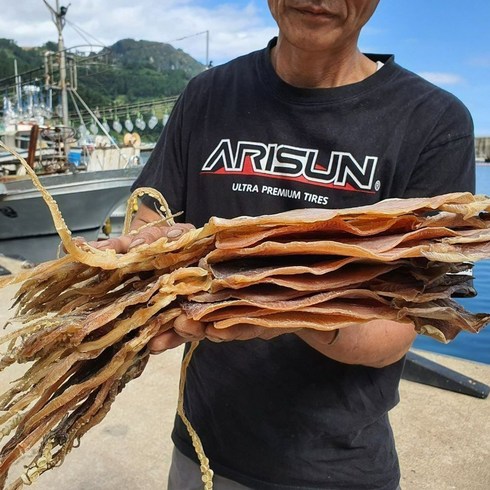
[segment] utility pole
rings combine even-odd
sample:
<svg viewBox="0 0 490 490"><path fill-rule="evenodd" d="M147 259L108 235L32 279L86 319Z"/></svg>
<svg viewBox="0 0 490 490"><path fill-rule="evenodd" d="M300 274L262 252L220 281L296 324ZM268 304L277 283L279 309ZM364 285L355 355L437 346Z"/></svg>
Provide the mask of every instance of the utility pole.
<svg viewBox="0 0 490 490"><path fill-rule="evenodd" d="M69 126L68 111L68 98L66 78L66 55L62 33L65 23L65 16L69 7L59 6L59 0L56 0L56 10L45 0L43 0L46 5L53 15L53 20L56 26L58 33L58 50L60 74L60 86L62 110L62 121L64 126Z"/></svg>
<svg viewBox="0 0 490 490"><path fill-rule="evenodd" d="M209 68L209 34L209 30L206 30L206 68Z"/></svg>
<svg viewBox="0 0 490 490"><path fill-rule="evenodd" d="M17 61L18 60L14 59L14 66L15 82L16 88L17 106L17 110L20 115L22 112L22 94L21 79L18 73Z"/></svg>

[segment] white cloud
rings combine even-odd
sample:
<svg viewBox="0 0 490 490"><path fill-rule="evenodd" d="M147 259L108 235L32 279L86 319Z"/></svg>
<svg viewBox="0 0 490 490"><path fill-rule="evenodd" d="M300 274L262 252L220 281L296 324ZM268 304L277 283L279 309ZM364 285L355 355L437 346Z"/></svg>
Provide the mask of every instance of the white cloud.
<svg viewBox="0 0 490 490"><path fill-rule="evenodd" d="M431 82L437 85L458 85L464 83L464 78L459 75L454 73L436 72L420 72L419 75Z"/></svg>
<svg viewBox="0 0 490 490"><path fill-rule="evenodd" d="M209 58L218 64L250 51L264 47L269 39L276 34L277 29L270 15L264 15L264 10L259 8L259 0L251 0L247 5L240 2L217 2L213 5L191 0L162 0L158 2L151 0L117 0L78 0L69 6L66 23L63 33L67 47L90 43L94 45L111 45L121 39L129 38L159 42L168 42L177 48L183 49L201 62L205 62L206 52L206 36L198 33L209 31ZM21 46L34 46L41 45L48 41L57 41L57 34L50 13L42 0L22 0L12 7L11 0L0 0L0 37L12 39ZM55 5L54 0L47 0L51 5ZM60 4L70 4L66 1Z"/></svg>

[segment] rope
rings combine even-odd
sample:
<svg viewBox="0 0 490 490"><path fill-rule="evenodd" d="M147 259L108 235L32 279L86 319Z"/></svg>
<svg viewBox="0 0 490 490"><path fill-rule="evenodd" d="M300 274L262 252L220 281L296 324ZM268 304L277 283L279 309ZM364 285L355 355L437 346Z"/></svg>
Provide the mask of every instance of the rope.
<svg viewBox="0 0 490 490"><path fill-rule="evenodd" d="M193 446L200 462L200 469L202 474L201 478L204 484L204 490L212 490L213 486L213 471L209 465L209 460L205 455L201 440L188 419L185 414L184 407L184 392L188 366L195 350L198 346L200 342L196 341L192 343L190 348L182 362L181 370L181 374L179 386L179 394L177 412L185 425L192 441Z"/></svg>

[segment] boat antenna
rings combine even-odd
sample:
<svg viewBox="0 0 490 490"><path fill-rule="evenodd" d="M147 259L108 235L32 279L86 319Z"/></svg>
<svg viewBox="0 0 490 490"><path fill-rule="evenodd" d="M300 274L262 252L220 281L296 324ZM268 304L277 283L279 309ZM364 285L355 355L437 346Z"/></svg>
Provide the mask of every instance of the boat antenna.
<svg viewBox="0 0 490 490"><path fill-rule="evenodd" d="M66 78L66 55L62 33L66 21L65 17L67 13L70 3L67 7L59 5L59 0L56 0L56 8L54 8L45 0L43 1L52 14L54 23L55 23L58 33L58 51L60 67L60 86L61 94L62 116L63 126L69 126L68 101Z"/></svg>

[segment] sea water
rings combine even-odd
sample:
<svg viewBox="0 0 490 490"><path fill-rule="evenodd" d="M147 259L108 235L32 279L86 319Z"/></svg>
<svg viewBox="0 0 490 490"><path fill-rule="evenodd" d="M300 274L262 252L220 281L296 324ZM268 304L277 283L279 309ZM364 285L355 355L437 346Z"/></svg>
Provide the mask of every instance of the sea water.
<svg viewBox="0 0 490 490"><path fill-rule="evenodd" d="M490 364L490 325L477 334L462 332L452 341L447 344L443 344L431 338L423 336L418 336L413 347ZM474 279L474 285L477 291L477 296L473 298L462 298L457 300L463 307L469 311L476 313L490 313L490 260L487 260L476 263L473 269ZM477 173L476 193L490 195L490 166L478 165L476 175Z"/></svg>

